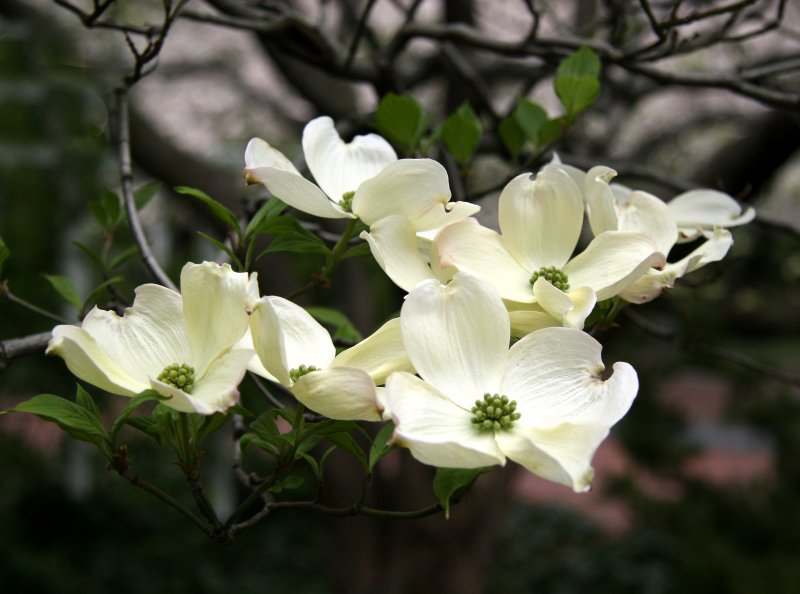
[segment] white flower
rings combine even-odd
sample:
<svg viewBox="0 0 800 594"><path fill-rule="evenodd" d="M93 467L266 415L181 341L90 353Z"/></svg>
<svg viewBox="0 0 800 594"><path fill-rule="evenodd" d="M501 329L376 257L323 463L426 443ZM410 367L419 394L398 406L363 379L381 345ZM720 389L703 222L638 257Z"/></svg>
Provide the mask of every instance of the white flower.
<svg viewBox="0 0 800 594"><path fill-rule="evenodd" d="M248 309L258 297L256 276L233 272L230 266L206 262L200 264L186 263L181 274L181 294L159 285L147 284L137 288L134 303L121 318L114 312L94 308L79 326L62 325L55 328L47 352L63 358L71 372L79 378L111 393L130 397L150 388L169 398L164 404L179 411L206 414L225 411L239 400L238 386L255 352L234 347L248 329Z"/></svg>
<svg viewBox="0 0 800 594"><path fill-rule="evenodd" d="M253 309L251 320L253 343L264 367L278 382L290 389L297 399L309 408L334 419L376 421L381 419L382 406L376 393L376 386L384 383L388 375L394 371L411 369L401 338L398 319L390 320L369 337L338 355L328 332L305 309L281 297L269 296L260 299Z"/></svg>
<svg viewBox="0 0 800 594"><path fill-rule="evenodd" d="M407 447L419 461L439 467L472 468L514 461L542 477L571 487L576 491L588 490L592 476L591 457L612 426L627 412L639 388L636 373L628 363L615 363L613 375L604 382L600 343L578 329L548 328L531 333L508 349L510 336L509 319L499 295L487 282L466 273L457 273L447 286L432 280L422 282L407 298L401 312L401 330L408 355L420 378L404 372L393 373L387 381L386 398L396 425L394 443Z"/></svg>
<svg viewBox="0 0 800 594"><path fill-rule="evenodd" d="M528 174L521 174L506 185L499 199L499 223L501 234L481 226L473 218L457 222L443 229L435 240L441 265L472 272L490 281L504 299L519 303L535 303L559 323L569 327L580 328L598 300L608 299L623 290L652 266L662 266L664 259L651 238L644 234L615 231L599 234L580 255L571 257L578 241L583 222L584 204L580 190L562 169L549 164L534 179Z"/></svg>
<svg viewBox="0 0 800 594"><path fill-rule="evenodd" d="M721 260L727 253L733 242L730 232L717 226L711 232L699 227L684 226L692 221L699 226L702 220L708 222L725 218L723 205L728 205L728 213L740 212L738 205L727 203L723 194L709 190L700 190L684 194L676 198L677 204L674 208L647 192L631 190L621 185L608 183L617 173L610 168L599 166L588 171L584 178L584 190L590 225L595 235L604 234L610 230L618 230L645 233L651 237L661 252L668 255L680 238L705 236L706 240L688 255L675 262L670 262L660 267L649 270L620 293L621 298L634 303L644 303L657 297L666 288L672 287L677 279L709 263ZM675 211L683 217L683 228L675 221ZM753 215L746 213L737 219L743 224L745 217ZM694 212L688 201L699 206Z"/></svg>
<svg viewBox="0 0 800 594"><path fill-rule="evenodd" d="M319 117L308 123L304 130L302 143L307 164L318 185L306 180L285 156L262 139L254 138L248 143L245 153L245 173L248 183L262 183L276 196L294 208L322 218L359 218L368 226L389 215L400 215L409 219L417 230L421 231L439 228L448 222L469 216L478 210L477 206L463 202L449 203L451 196L446 172L440 164L430 159L397 159L395 152L386 140L375 134L356 136L351 143L343 143L329 117Z"/></svg>

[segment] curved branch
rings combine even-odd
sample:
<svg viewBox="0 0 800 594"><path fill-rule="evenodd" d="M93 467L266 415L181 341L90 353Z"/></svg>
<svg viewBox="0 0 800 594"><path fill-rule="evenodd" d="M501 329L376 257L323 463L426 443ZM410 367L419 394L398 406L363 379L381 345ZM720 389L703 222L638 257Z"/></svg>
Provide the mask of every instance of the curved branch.
<svg viewBox="0 0 800 594"><path fill-rule="evenodd" d="M51 337L51 332L49 331L18 338L8 339L0 342L0 371L4 370L12 359L32 354L43 354Z"/></svg>

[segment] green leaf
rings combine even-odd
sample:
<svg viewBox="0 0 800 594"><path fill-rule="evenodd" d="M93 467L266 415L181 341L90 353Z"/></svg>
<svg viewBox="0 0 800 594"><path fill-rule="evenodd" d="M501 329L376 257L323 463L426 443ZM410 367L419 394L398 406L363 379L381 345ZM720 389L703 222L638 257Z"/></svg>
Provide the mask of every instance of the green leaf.
<svg viewBox="0 0 800 594"><path fill-rule="evenodd" d="M321 466L314 457L310 455L305 453L301 453L300 456L303 459L308 463L312 470L318 482L322 480L322 470ZM332 447L328 451L336 449Z"/></svg>
<svg viewBox="0 0 800 594"><path fill-rule="evenodd" d="M520 98L513 115L526 137L536 146L541 144L540 135L541 130L547 121L548 117L546 112L542 107L535 103L524 98Z"/></svg>
<svg viewBox="0 0 800 594"><path fill-rule="evenodd" d="M332 308L315 306L305 308L316 320L333 330L332 334L333 340L339 340L350 343L355 343L363 340L363 337L350 320L343 313L336 309Z"/></svg>
<svg viewBox="0 0 800 594"><path fill-rule="evenodd" d="M152 182L138 188L134 193L134 201L137 211L145 207L154 196L155 196L161 185L159 182Z"/></svg>
<svg viewBox="0 0 800 594"><path fill-rule="evenodd" d="M155 419L148 417L131 417L126 420L126 424L144 433L154 439L160 444L162 443L161 432L161 424Z"/></svg>
<svg viewBox="0 0 800 594"><path fill-rule="evenodd" d="M248 224L244 234L244 240L246 241L251 237L266 233L265 229L269 229L269 223L278 217L288 206L280 200L273 197L266 201L256 213Z"/></svg>
<svg viewBox="0 0 800 594"><path fill-rule="evenodd" d="M216 239L205 233L200 231L196 231L197 235L205 239L213 244L217 248L225 253L230 257L232 261L239 269L243 268L242 264L232 249L227 246L223 243Z"/></svg>
<svg viewBox="0 0 800 594"><path fill-rule="evenodd" d="M350 248L342 255L341 260L371 256L371 251L368 243L362 242Z"/></svg>
<svg viewBox="0 0 800 594"><path fill-rule="evenodd" d="M103 261L100 255L87 245L76 240L73 240L72 243L82 251L88 258L99 266L103 268Z"/></svg>
<svg viewBox="0 0 800 594"><path fill-rule="evenodd" d="M569 124L567 116L561 116L556 118L550 119L542 126L539 136L539 139L542 146L547 146L554 143L563 135Z"/></svg>
<svg viewBox="0 0 800 594"><path fill-rule="evenodd" d="M82 305L80 309L81 312L85 311L89 306L95 304L102 293L110 286L123 281L125 277L119 276L115 276L103 282L93 289Z"/></svg>
<svg viewBox="0 0 800 594"><path fill-rule="evenodd" d="M366 472L368 468L367 459L361 447L349 433L335 433L325 437L339 448L352 454L360 463L364 471Z"/></svg>
<svg viewBox="0 0 800 594"><path fill-rule="evenodd" d="M305 253L315 253L327 256L332 255L332 252L322 239L305 229L289 231L275 237L263 253L282 252Z"/></svg>
<svg viewBox="0 0 800 594"><path fill-rule="evenodd" d="M481 475L489 471L492 467L483 467L471 469L437 468L436 474L433 483L433 487L434 493L445 512L445 517L449 519L450 502L458 502L468 491L477 478Z"/></svg>
<svg viewBox="0 0 800 594"><path fill-rule="evenodd" d="M113 191L106 189L101 199L103 208L107 217L107 228L111 230L116 228L123 218L123 213L119 196Z"/></svg>
<svg viewBox="0 0 800 594"><path fill-rule="evenodd" d="M174 189L178 193L191 196L201 201L209 207L214 215L218 219L229 228L235 231L238 237L241 238L241 230L235 215L226 207L198 189L184 186L179 186Z"/></svg>
<svg viewBox="0 0 800 594"><path fill-rule="evenodd" d="M47 421L55 423L76 439L94 444L110 457L111 450L108 434L97 416L85 407L55 395L49 394L40 394L28 400L5 412L23 412L35 415Z"/></svg>
<svg viewBox="0 0 800 594"><path fill-rule="evenodd" d="M390 93L382 98L375 114L375 124L378 132L406 153L411 153L416 149L422 136L428 127L429 120L420 104L410 95L398 95Z"/></svg>
<svg viewBox="0 0 800 594"><path fill-rule="evenodd" d="M5 262L9 257L11 253L4 241L0 235L0 273L2 273L3 266Z"/></svg>
<svg viewBox="0 0 800 594"><path fill-rule="evenodd" d="M563 60L559 66L554 82L555 91L565 108L569 118L573 119L578 114L592 105L599 94L600 88L599 76L601 69L600 60L592 50L584 46Z"/></svg>
<svg viewBox="0 0 800 594"><path fill-rule="evenodd" d="M91 413L95 417L100 421L100 411L90 394L79 384L77 384L76 401L77 404Z"/></svg>
<svg viewBox="0 0 800 594"><path fill-rule="evenodd" d="M478 146L482 132L482 125L474 111L468 104L463 104L457 111L449 116L442 126L441 133L441 138L445 147L462 167L466 166L472 158Z"/></svg>
<svg viewBox="0 0 800 594"><path fill-rule="evenodd" d="M387 443L392 436L394 431L394 425L392 422L388 422L379 432L375 438L369 453L369 461L368 468L370 472L374 469L375 465L387 454L393 449L393 445L387 445Z"/></svg>
<svg viewBox="0 0 800 594"><path fill-rule="evenodd" d="M104 202L100 199L95 200L90 200L89 205L90 210L99 224L103 229L107 229L109 225L108 215L104 207Z"/></svg>
<svg viewBox="0 0 800 594"><path fill-rule="evenodd" d="M126 262L132 257L138 253L138 246L132 245L122 251L121 253L114 257L108 265L108 270L112 271L121 266Z"/></svg>
<svg viewBox="0 0 800 594"><path fill-rule="evenodd" d="M126 422L131 425L136 426L129 417L138 407L147 402L165 400L166 398L154 390L148 389L136 395L132 398L113 423L110 432L110 440L113 447L116 447L116 439L119 431ZM148 426L144 432L152 435L149 430L155 430L156 428L152 426ZM140 426L136 428L143 430Z"/></svg>
<svg viewBox="0 0 800 594"><path fill-rule="evenodd" d="M58 293L63 299L72 305L78 310L80 310L82 303L76 288L68 278L60 275L53 275L43 274L44 277Z"/></svg>
<svg viewBox="0 0 800 594"><path fill-rule="evenodd" d="M302 486L304 482L303 476L295 475L290 475L282 479L279 479L275 484L268 489L268 491L275 494L280 493L285 490L293 490Z"/></svg>
<svg viewBox="0 0 800 594"><path fill-rule="evenodd" d="M514 115L502 119L498 128L498 132L502 141L514 160L518 158L526 139L525 133Z"/></svg>

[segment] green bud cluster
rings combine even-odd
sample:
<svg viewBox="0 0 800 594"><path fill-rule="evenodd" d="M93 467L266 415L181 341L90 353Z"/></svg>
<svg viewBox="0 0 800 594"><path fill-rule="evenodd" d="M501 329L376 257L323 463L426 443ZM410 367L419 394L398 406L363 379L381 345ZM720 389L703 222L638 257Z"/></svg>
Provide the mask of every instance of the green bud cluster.
<svg viewBox="0 0 800 594"><path fill-rule="evenodd" d="M185 364L174 363L165 367L163 371L157 377L158 380L173 386L187 393L191 393L194 386L195 376L195 371L193 367Z"/></svg>
<svg viewBox="0 0 800 594"><path fill-rule="evenodd" d="M549 282L555 287L563 291L567 291L570 287L567 275L555 266L549 267L542 267L532 275L529 282L532 286L541 276Z"/></svg>
<svg viewBox="0 0 800 594"><path fill-rule="evenodd" d="M311 372L320 370L317 367L312 365L308 366L304 365L301 365L297 368L291 369L289 372L290 379L292 383L296 383L300 378L306 375Z"/></svg>
<svg viewBox="0 0 800 594"><path fill-rule="evenodd" d="M517 405L516 401L509 400L507 396L485 393L482 400L477 400L471 410L473 414L471 421L479 430L491 430L495 431L512 429L514 421L520 419L520 414L515 412Z"/></svg>
<svg viewBox="0 0 800 594"><path fill-rule="evenodd" d="M354 191L344 192L342 199L337 203L347 212L352 214L352 203L355 193Z"/></svg>

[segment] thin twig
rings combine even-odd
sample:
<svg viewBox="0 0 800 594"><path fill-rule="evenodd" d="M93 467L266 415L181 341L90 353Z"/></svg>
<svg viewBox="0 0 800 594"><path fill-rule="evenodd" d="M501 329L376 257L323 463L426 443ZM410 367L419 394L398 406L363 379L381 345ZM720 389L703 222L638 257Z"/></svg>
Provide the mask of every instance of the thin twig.
<svg viewBox="0 0 800 594"><path fill-rule="evenodd" d="M4 370L10 361L16 358L32 354L43 354L43 353L53 333L49 331L18 338L8 339L0 342L0 371Z"/></svg>
<svg viewBox="0 0 800 594"><path fill-rule="evenodd" d="M150 248L139 219L133 191L133 179L130 149L128 100L127 95L127 89L120 87L117 91L117 109L116 113L117 123L119 164L122 192L130 227L144 263L153 276L163 285L177 291L177 287L172 281L157 261Z"/></svg>
<svg viewBox="0 0 800 594"><path fill-rule="evenodd" d="M359 20L348 50L348 53L343 68L345 70L349 70L357 51L359 43L365 32L367 20L372 9L376 2L376 0L368 0Z"/></svg>

